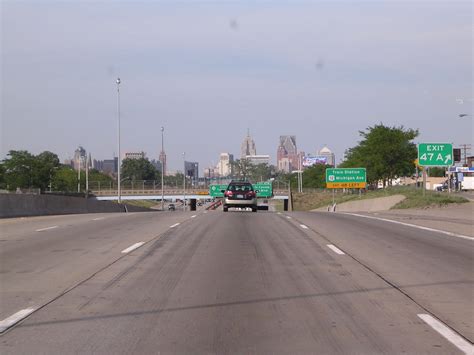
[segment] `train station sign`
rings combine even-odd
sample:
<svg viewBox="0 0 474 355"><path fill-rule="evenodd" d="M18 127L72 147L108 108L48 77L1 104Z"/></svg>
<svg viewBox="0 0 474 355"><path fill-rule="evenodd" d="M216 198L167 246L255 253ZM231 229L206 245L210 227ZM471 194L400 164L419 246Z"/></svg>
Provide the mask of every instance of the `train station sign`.
<svg viewBox="0 0 474 355"><path fill-rule="evenodd" d="M452 144L448 143L420 143L418 146L418 164L421 166L449 166L453 165L454 161L453 156L453 148Z"/></svg>
<svg viewBox="0 0 474 355"><path fill-rule="evenodd" d="M326 171L326 188L366 188L366 168L327 168Z"/></svg>

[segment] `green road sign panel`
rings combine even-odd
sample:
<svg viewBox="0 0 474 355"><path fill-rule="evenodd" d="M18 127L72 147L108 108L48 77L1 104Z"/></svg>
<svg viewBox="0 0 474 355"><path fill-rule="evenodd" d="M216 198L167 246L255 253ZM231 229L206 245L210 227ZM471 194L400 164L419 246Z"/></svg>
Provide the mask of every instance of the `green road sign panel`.
<svg viewBox="0 0 474 355"><path fill-rule="evenodd" d="M226 183L225 185L221 184L217 184L213 185L210 185L209 189L209 193L211 197L224 197L224 194L220 191L222 190L226 190L228 185Z"/></svg>
<svg viewBox="0 0 474 355"><path fill-rule="evenodd" d="M449 166L453 165L454 161L453 156L453 148L452 144L448 143L420 143L418 146L418 164L421 166Z"/></svg>
<svg viewBox="0 0 474 355"><path fill-rule="evenodd" d="M326 188L366 188L366 168L327 168L326 171Z"/></svg>
<svg viewBox="0 0 474 355"><path fill-rule="evenodd" d="M261 182L263 183L259 183L253 184L253 186L254 190L258 190L257 197L268 198L273 196L272 183L270 182ZM226 190L228 185L228 184L222 185L224 184L213 184L215 185L210 185L209 190L209 195L212 197L224 197L224 194L220 191L222 190Z"/></svg>
<svg viewBox="0 0 474 355"><path fill-rule="evenodd" d="M253 186L254 190L258 190L257 195L257 197L268 198L273 196L272 183L270 182L259 182L261 183L257 183L253 184Z"/></svg>

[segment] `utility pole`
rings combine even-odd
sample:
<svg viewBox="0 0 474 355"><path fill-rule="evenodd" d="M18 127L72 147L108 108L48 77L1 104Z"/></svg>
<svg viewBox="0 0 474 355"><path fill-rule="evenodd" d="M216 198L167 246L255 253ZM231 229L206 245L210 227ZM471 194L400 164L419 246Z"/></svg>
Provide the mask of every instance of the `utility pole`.
<svg viewBox="0 0 474 355"><path fill-rule="evenodd" d="M164 164L165 164L164 160L164 128L162 125L161 129L162 141L162 150L161 148L162 154L160 154L162 159L161 160L161 206L162 212L164 209L164 171L165 173Z"/></svg>
<svg viewBox="0 0 474 355"><path fill-rule="evenodd" d="M120 93L119 86L121 82L120 78L116 78L117 90L117 101L118 123L117 141L118 145L118 154L117 181L118 191L117 189L118 198L118 202L120 205L121 201L121 156L120 127Z"/></svg>
<svg viewBox="0 0 474 355"><path fill-rule="evenodd" d="M183 165L184 163L183 170L183 211L186 211L186 165L185 156L185 152L182 153L183 157Z"/></svg>

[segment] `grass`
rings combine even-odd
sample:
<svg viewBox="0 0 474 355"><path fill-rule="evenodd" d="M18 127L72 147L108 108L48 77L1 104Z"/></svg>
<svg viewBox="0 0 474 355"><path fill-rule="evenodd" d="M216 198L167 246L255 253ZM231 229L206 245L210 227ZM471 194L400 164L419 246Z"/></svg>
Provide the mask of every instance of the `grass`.
<svg viewBox="0 0 474 355"><path fill-rule="evenodd" d="M152 200L127 200L123 202L129 205L131 205L139 207L150 208L155 206L160 203L159 202Z"/></svg>
<svg viewBox="0 0 474 355"><path fill-rule="evenodd" d="M393 207L393 209L420 208L425 208L439 206L443 206L452 203L463 203L468 202L468 200L453 193L449 195L447 192L425 191L425 196L423 196L423 190L408 186L399 186L395 187L391 187L374 191L368 191L361 194L355 193L343 193L341 189L335 192L335 202L338 204L345 202L364 199L370 199L395 195L403 195L407 198ZM320 191L308 193L299 193L293 194L293 205L295 210L305 211L325 207L332 204L332 191L321 190Z"/></svg>

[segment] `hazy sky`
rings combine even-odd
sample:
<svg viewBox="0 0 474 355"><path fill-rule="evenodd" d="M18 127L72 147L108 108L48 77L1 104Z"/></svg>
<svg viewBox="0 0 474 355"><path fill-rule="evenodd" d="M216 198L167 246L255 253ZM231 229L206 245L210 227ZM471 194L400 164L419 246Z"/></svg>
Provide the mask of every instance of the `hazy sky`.
<svg viewBox="0 0 474 355"><path fill-rule="evenodd" d="M122 151L145 151L150 158L158 158L161 142L160 126L165 126L165 145L170 169L182 169L182 151L188 160L199 161L201 169L216 163L220 152L240 153L240 145L249 127L255 140L258 154L270 154L274 162L280 135L296 135L298 149L315 154L325 143L335 152L338 162L346 149L358 143L358 131L381 122L387 125L402 125L420 130L419 142L473 143L473 77L473 10L471 1L178 1L16 1L2 1L1 79L2 157L11 149L25 149L37 154L45 149L55 152L63 159L71 156L78 145L82 145L97 159L111 158L116 150L117 105L116 76L121 77ZM459 120L460 112L471 115Z"/></svg>

